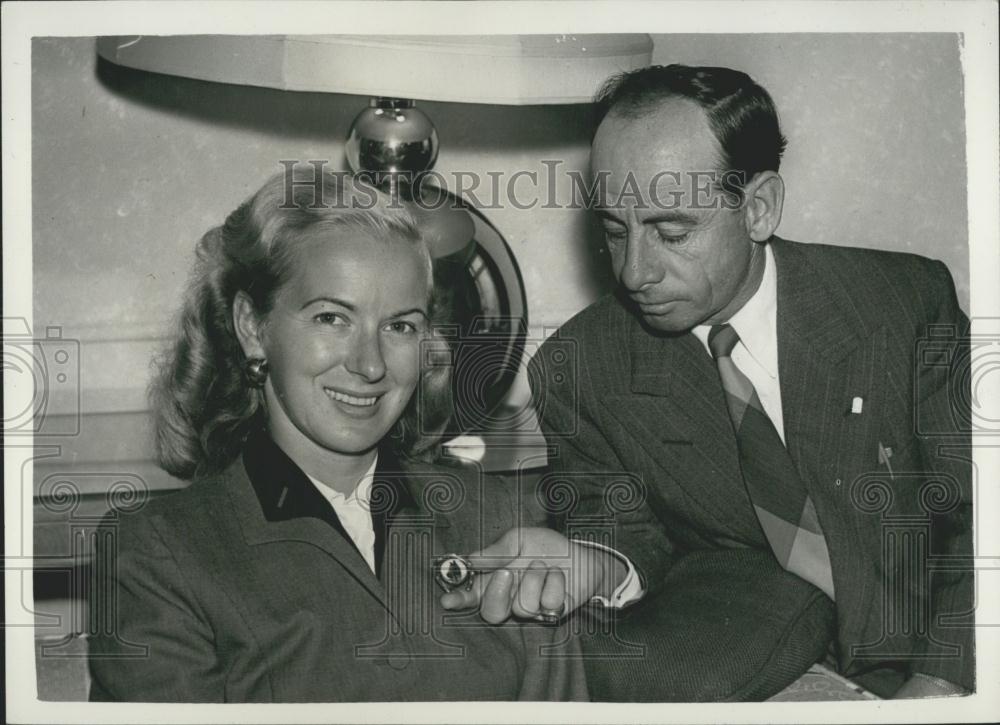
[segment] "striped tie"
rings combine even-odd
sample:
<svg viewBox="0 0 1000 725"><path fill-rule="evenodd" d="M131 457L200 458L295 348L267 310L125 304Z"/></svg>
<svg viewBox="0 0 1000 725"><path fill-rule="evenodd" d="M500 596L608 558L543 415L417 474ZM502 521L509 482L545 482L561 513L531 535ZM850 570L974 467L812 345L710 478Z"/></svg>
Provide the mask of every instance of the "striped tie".
<svg viewBox="0 0 1000 725"><path fill-rule="evenodd" d="M736 366L730 356L740 337L729 324L713 326L708 337L709 347L716 362L737 438L743 477L758 519L775 555L782 567L815 585L833 599L834 592L829 554L815 508L773 423L767 415L751 382Z"/></svg>

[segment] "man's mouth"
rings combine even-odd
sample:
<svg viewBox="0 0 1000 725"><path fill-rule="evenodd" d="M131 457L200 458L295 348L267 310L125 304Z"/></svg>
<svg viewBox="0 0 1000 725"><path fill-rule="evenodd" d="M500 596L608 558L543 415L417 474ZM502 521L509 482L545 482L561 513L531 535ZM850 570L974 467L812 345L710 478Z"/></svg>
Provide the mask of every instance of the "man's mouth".
<svg viewBox="0 0 1000 725"><path fill-rule="evenodd" d="M350 405L360 407L371 407L377 402L380 396L361 396L353 395L329 388L324 388L324 392L332 399Z"/></svg>
<svg viewBox="0 0 1000 725"><path fill-rule="evenodd" d="M672 306L678 301L676 300L668 300L668 301L656 303L638 303L640 310L645 314L656 315L663 314L669 311Z"/></svg>

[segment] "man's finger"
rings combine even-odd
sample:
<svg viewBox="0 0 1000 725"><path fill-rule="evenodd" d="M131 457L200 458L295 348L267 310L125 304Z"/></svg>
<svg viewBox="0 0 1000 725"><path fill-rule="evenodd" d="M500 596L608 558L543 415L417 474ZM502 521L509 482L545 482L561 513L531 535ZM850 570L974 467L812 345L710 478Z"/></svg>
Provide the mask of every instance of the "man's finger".
<svg viewBox="0 0 1000 725"><path fill-rule="evenodd" d="M519 530L511 529L501 536L494 542L480 550L464 557L475 571L492 571L505 568L519 555Z"/></svg>
<svg viewBox="0 0 1000 725"><path fill-rule="evenodd" d="M441 597L440 601L443 608L449 610L457 610L475 608L479 606L484 592L492 577L492 573L474 576L472 586L469 590L461 589L445 593Z"/></svg>
<svg viewBox="0 0 1000 725"><path fill-rule="evenodd" d="M516 551L511 552L498 546L495 550L492 545L479 552L474 553L464 557L472 569L477 572L491 572L496 570L508 568L518 557Z"/></svg>
<svg viewBox="0 0 1000 725"><path fill-rule="evenodd" d="M527 618L538 614L543 586L544 586L548 567L543 561L533 560L529 564L527 569L522 574L518 590L513 602L512 611L515 616Z"/></svg>
<svg viewBox="0 0 1000 725"><path fill-rule="evenodd" d="M543 612L556 613L559 617L564 614L564 606L566 602L566 580L564 572L560 569L554 568L548 570L540 596L540 607Z"/></svg>
<svg viewBox="0 0 1000 725"><path fill-rule="evenodd" d="M513 598L516 594L516 578L511 570L501 569L491 575L483 593L480 605L480 615L484 621L493 624L499 624L505 621L510 617Z"/></svg>

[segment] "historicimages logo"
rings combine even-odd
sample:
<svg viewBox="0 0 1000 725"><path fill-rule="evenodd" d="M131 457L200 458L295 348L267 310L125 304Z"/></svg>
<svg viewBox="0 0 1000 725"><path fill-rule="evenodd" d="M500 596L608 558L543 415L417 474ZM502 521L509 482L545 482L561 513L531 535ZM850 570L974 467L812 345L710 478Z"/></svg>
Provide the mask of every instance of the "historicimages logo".
<svg viewBox="0 0 1000 725"><path fill-rule="evenodd" d="M4 435L72 436L80 433L80 341L63 337L61 328L56 326L46 327L43 335L33 335L25 319L4 317L3 322L3 348L2 358L7 402L4 415Z"/></svg>

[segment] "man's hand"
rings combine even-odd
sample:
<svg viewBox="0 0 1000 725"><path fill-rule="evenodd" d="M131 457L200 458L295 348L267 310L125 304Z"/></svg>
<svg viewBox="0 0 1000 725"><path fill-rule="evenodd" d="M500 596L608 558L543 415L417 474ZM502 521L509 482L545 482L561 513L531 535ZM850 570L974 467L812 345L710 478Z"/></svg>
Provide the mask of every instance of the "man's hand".
<svg viewBox="0 0 1000 725"><path fill-rule="evenodd" d="M478 573L470 590L449 592L442 596L441 603L445 609L463 609L478 606L483 620L498 625L511 616L540 619L543 613L553 613L564 617L597 595L609 597L626 575L626 566L613 554L602 549L574 542L554 530L543 528L512 528L487 548L466 557Z"/></svg>
<svg viewBox="0 0 1000 725"><path fill-rule="evenodd" d="M893 696L893 699L903 699L960 695L968 694L965 689L949 681L917 672L912 675Z"/></svg>

